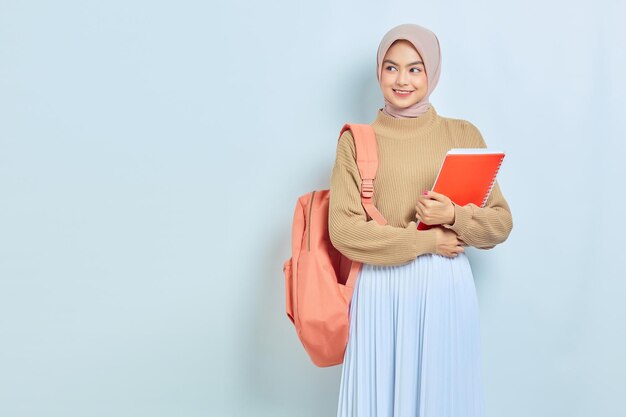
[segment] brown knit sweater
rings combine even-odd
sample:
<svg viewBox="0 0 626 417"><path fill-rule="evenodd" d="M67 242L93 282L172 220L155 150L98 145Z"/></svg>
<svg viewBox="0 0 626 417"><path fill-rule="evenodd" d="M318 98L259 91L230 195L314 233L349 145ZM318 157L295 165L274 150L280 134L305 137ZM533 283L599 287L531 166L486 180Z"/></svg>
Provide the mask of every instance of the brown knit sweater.
<svg viewBox="0 0 626 417"><path fill-rule="evenodd" d="M350 130L343 133L338 142L336 158L331 177L329 219L329 231L332 244L349 259L374 265L395 265L408 262L423 254L436 252L435 230L418 231L416 227L415 206L420 192L431 189L446 152L452 148L486 148L485 143L478 129L468 121L438 116L433 106L418 118L394 118L379 110L375 121L371 123L376 135L379 153L379 166L374 185L374 203L389 224L382 226L372 220L367 221L366 213L361 203L360 190L361 181L355 159L355 146ZM506 240L512 228L512 215L497 182L484 208L471 204L464 206L455 205L455 220L453 224L443 226L452 230L468 245L484 249L489 249Z"/></svg>

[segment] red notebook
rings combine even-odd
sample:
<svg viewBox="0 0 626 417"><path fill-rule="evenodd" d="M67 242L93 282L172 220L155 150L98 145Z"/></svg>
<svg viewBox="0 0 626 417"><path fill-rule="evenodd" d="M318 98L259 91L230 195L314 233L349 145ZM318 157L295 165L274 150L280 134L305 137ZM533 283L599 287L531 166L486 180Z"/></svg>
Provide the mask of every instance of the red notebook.
<svg viewBox="0 0 626 417"><path fill-rule="evenodd" d="M483 148L457 148L448 151L439 172L432 190L447 196L456 204L462 206L472 203L480 207L484 206L492 190L499 170L505 155L504 152L491 150ZM432 227L418 221L418 230L426 230Z"/></svg>

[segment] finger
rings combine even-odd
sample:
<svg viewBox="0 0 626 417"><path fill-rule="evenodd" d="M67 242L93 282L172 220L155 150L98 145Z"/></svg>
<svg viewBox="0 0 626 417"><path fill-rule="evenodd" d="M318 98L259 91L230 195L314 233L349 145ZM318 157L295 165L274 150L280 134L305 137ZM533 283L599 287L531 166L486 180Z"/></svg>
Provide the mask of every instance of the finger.
<svg viewBox="0 0 626 417"><path fill-rule="evenodd" d="M429 191L428 193L428 197L439 202L445 202L447 201L447 197L444 195L443 194L432 191Z"/></svg>
<svg viewBox="0 0 626 417"><path fill-rule="evenodd" d="M424 203L429 202L433 199L432 194L434 192L430 191L424 191L423 193L418 196L418 200L423 202Z"/></svg>
<svg viewBox="0 0 626 417"><path fill-rule="evenodd" d="M427 209L431 208L434 204L438 204L436 203L435 203L431 200L422 200L424 201L419 201L418 204L420 204L423 209Z"/></svg>

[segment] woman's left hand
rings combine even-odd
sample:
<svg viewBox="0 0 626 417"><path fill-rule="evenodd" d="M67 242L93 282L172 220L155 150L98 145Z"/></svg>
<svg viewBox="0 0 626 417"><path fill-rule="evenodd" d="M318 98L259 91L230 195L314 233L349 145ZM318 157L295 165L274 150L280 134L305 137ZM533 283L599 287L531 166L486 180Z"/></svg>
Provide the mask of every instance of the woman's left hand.
<svg viewBox="0 0 626 417"><path fill-rule="evenodd" d="M418 197L417 205L415 206L416 212L416 219L428 225L453 224L455 219L455 215L454 206L450 198L442 194L431 191L426 191Z"/></svg>

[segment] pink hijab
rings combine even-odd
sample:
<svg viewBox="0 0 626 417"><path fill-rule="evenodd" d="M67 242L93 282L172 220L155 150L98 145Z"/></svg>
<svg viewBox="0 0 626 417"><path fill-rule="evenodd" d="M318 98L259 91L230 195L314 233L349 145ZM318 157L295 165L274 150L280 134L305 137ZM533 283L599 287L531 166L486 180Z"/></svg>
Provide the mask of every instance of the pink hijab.
<svg viewBox="0 0 626 417"><path fill-rule="evenodd" d="M435 34L431 31L421 26L414 24L403 24L393 28L386 33L380 42L377 54L377 78L380 84L382 62L387 51L395 41L401 39L409 41L416 49L424 62L425 70L428 81L428 89L426 94L423 99L413 105L406 108L398 108L385 99L385 106L383 111L391 116L399 118L418 117L426 112L431 106L428 99L438 82L440 74L441 59L439 42Z"/></svg>

